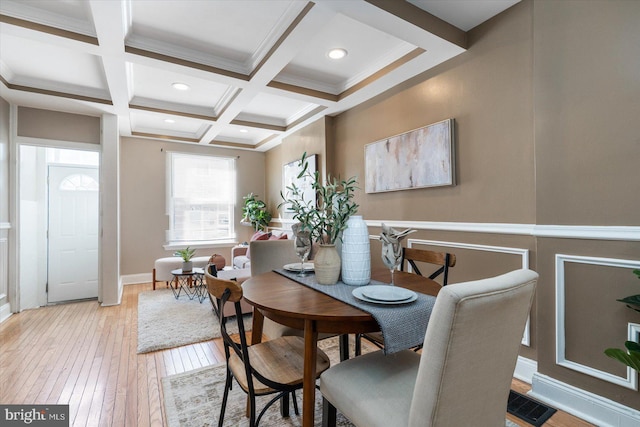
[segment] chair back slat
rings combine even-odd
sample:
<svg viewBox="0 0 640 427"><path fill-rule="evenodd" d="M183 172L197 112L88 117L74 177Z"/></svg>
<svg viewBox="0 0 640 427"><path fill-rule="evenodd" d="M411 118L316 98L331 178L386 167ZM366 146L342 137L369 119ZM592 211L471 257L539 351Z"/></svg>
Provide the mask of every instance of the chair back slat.
<svg viewBox="0 0 640 427"><path fill-rule="evenodd" d="M401 270L404 271L404 267L405 261L409 264L414 272L419 275L423 275L418 267L417 262L432 264L441 267L428 276L430 279L434 279L441 275L443 276L443 281L442 285L446 286L448 282L448 268L456 265L456 258L454 254L420 249L410 248L403 248L402 260L400 266Z"/></svg>
<svg viewBox="0 0 640 427"><path fill-rule="evenodd" d="M207 271L205 271L205 278L207 285L208 292L217 299L221 299L223 294L226 289L230 289L230 295L228 299L231 302L239 302L242 298L243 294L241 285L236 281L221 279L212 275Z"/></svg>

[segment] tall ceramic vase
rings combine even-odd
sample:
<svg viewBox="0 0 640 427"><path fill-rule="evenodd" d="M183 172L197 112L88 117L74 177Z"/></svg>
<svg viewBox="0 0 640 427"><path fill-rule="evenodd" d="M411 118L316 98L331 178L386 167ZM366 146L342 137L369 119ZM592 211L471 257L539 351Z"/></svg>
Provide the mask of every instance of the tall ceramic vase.
<svg viewBox="0 0 640 427"><path fill-rule="evenodd" d="M320 244L317 253L314 258L314 267L316 279L319 284L328 285L333 285L337 283L340 274L341 266L341 262L340 257L334 244Z"/></svg>
<svg viewBox="0 0 640 427"><path fill-rule="evenodd" d="M370 282L371 270L370 248L368 230L365 222L361 216L351 216L347 222L347 228L343 231L342 258L342 282L348 285L357 286L365 285Z"/></svg>

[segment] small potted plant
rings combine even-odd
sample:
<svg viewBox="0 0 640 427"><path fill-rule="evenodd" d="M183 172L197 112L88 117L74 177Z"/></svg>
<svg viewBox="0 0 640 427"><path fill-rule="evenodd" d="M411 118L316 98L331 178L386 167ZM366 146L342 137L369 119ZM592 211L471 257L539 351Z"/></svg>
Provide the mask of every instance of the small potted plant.
<svg viewBox="0 0 640 427"><path fill-rule="evenodd" d="M284 201L277 208L287 204L293 213L293 219L299 221L302 229L310 231L312 239L321 244L314 262L317 282L321 284L335 284L339 277L341 265L339 256L335 247L336 241L340 239L350 217L357 212L358 206L353 199L357 188L357 181L355 177L344 180L338 179L329 175L325 180L321 180L319 172L311 173L308 169L307 155L305 151L300 161L301 171L297 178L308 178L316 196L316 201L305 200L303 190L294 184L286 188L286 195L281 192L281 196Z"/></svg>
<svg viewBox="0 0 640 427"><path fill-rule="evenodd" d="M244 205L242 209L243 219L242 217L241 223L251 225L254 229L256 231L266 230L267 227L272 218L271 214L267 210L265 202L259 199L257 195L250 193L248 195L243 197L244 201Z"/></svg>
<svg viewBox="0 0 640 427"><path fill-rule="evenodd" d="M193 264L191 260L195 254L195 249L191 249L188 247L184 249L174 252L174 256L178 256L182 257L183 261L182 272L191 272L193 268Z"/></svg>
<svg viewBox="0 0 640 427"><path fill-rule="evenodd" d="M605 354L609 357L613 358L639 372L640 372L640 344L633 341L626 341L625 346L626 350L615 348L609 348L605 350ZM628 307L635 311L640 312L640 294L638 295L634 295L619 299L617 301L625 303ZM632 272L640 278L640 269L636 269Z"/></svg>

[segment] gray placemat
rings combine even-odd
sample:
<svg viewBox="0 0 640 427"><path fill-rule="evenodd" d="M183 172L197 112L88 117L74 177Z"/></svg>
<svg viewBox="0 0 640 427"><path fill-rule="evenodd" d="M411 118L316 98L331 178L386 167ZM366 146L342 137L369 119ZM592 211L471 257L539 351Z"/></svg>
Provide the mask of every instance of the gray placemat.
<svg viewBox="0 0 640 427"><path fill-rule="evenodd" d="M275 272L299 283L309 287L371 314L379 325L385 342L384 350L386 355L417 346L423 343L427 326L436 298L433 296L417 293L418 299L412 303L384 305L369 303L353 297L352 292L356 287L347 285L339 281L336 285L321 285L317 283L315 275L298 276L296 272L291 272L278 268ZM382 282L372 280L369 285L386 285Z"/></svg>

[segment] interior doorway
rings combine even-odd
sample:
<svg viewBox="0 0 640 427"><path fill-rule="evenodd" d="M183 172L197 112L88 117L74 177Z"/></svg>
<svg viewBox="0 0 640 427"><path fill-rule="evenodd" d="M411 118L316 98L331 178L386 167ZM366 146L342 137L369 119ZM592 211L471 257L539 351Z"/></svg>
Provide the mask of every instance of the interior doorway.
<svg viewBox="0 0 640 427"><path fill-rule="evenodd" d="M21 145L19 171L20 181L20 310L66 301L98 297L99 257L99 153L95 151Z"/></svg>

